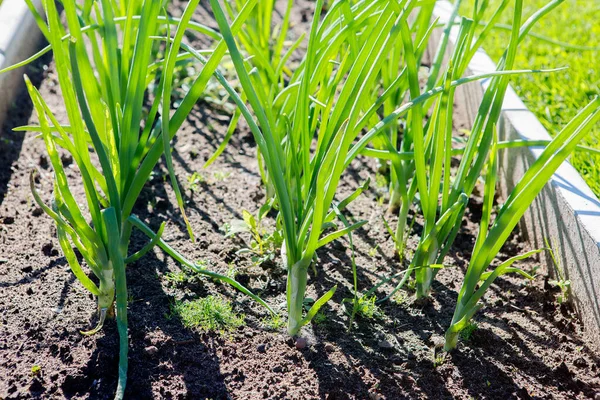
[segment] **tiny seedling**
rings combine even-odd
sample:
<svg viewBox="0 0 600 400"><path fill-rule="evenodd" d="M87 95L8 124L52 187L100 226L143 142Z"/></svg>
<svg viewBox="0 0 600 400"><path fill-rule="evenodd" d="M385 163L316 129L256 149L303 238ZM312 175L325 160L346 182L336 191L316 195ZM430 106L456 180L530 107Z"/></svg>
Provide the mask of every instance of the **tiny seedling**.
<svg viewBox="0 0 600 400"><path fill-rule="evenodd" d="M558 279L560 280L550 280L548 283L559 288L561 292L562 293L557 296L557 300L558 304L562 304L567 302L568 300L568 294L570 287L571 283L570 280Z"/></svg>
<svg viewBox="0 0 600 400"><path fill-rule="evenodd" d="M557 279L552 280L548 281L549 284L559 288L561 292L557 297L558 304L562 304L568 302L568 297L571 281L565 278L564 273L560 260L558 256L558 250L556 246L550 246L549 242L546 237L545 242L554 265L554 271L556 275Z"/></svg>
<svg viewBox="0 0 600 400"><path fill-rule="evenodd" d="M215 181L222 182L224 181L232 175L232 173L228 171L217 171L213 173L213 178L214 176Z"/></svg>
<svg viewBox="0 0 600 400"><path fill-rule="evenodd" d="M398 291L393 297L392 295L391 301L399 305L406 305L410 299L410 298L409 294L404 291Z"/></svg>
<svg viewBox="0 0 600 400"><path fill-rule="evenodd" d="M280 250L283 242L283 238L279 230L275 229L270 232L262 225L262 219L268 210L268 208L264 207L255 216L246 210L242 210L242 219L233 220L224 226L226 237L236 236L245 233L250 234L251 240L247 247L239 250L237 254L251 254L252 260L256 265L261 265L268 261L273 261Z"/></svg>
<svg viewBox="0 0 600 400"><path fill-rule="evenodd" d="M42 370L41 366L40 366L36 364L31 367L31 376L35 376L33 377L40 375Z"/></svg>
<svg viewBox="0 0 600 400"><path fill-rule="evenodd" d="M185 283L189 280L189 276L184 272L182 271L178 271L180 272L169 272L164 275L165 280L176 285Z"/></svg>
<svg viewBox="0 0 600 400"><path fill-rule="evenodd" d="M228 267L227 269L226 276L231 277L229 278L235 279L239 272L239 270L234 262L230 262L229 264L228 262Z"/></svg>
<svg viewBox="0 0 600 400"><path fill-rule="evenodd" d="M187 188L193 193L199 193L201 189L201 185L205 183L206 183L206 178L200 173L195 171L190 175L187 178Z"/></svg>
<svg viewBox="0 0 600 400"><path fill-rule="evenodd" d="M447 353L446 353L442 351L437 351L437 349L434 349L433 360L434 367L439 367L445 363L446 359Z"/></svg>
<svg viewBox="0 0 600 400"><path fill-rule="evenodd" d="M389 185L388 180L384 174L378 173L377 172L375 179L375 187L381 191L387 192L388 188Z"/></svg>
<svg viewBox="0 0 600 400"><path fill-rule="evenodd" d="M378 244L370 249L369 249L368 253L369 257L374 258L377 254L379 246L379 244Z"/></svg>
<svg viewBox="0 0 600 400"><path fill-rule="evenodd" d="M134 303L132 302L136 301L135 297L131 290L128 290L128 295L127 300L129 304Z"/></svg>
<svg viewBox="0 0 600 400"><path fill-rule="evenodd" d="M321 310L312 318L311 322L317 325L321 325L325 323L327 319L326 315Z"/></svg>

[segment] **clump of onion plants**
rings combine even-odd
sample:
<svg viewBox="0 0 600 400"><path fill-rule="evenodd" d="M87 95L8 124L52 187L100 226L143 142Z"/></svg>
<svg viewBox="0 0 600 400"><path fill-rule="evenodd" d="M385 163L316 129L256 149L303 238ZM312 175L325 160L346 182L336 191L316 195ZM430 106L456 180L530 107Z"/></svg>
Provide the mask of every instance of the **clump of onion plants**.
<svg viewBox="0 0 600 400"><path fill-rule="evenodd" d="M190 0L181 18L169 18L161 7L163 2L135 0L119 4L105 0L96 2L86 1L81 6L73 0L62 1L66 22L64 27L54 1L44 1L47 23L32 9L53 53L69 125L61 125L37 89L26 79L27 87L39 119L39 126L31 128L41 132L54 172L52 205L46 205L36 189L35 174L31 174L31 187L35 200L56 223L60 245L73 272L85 288L97 297L100 316L98 326L87 334L98 332L108 314L115 313L120 339L119 377L116 398L123 398L126 384L128 341L126 266L158 245L178 261L199 273L228 283L268 307L263 301L229 277L211 272L187 260L161 239L164 222L156 233L131 212L156 163L164 157L184 220L193 239L193 234L183 209L183 200L176 181L171 156L170 141L198 100L226 51L224 41L217 46L175 113L171 114L171 92L175 65L178 59L190 56L187 52L180 53L182 39L187 29L210 32L205 28L190 21L199 0ZM73 157L85 192L85 206L79 204L73 194L59 152L67 152ZM159 90L148 113L144 113L145 98L148 88L149 74L156 74L155 63L161 63ZM130 239L134 226L150 238L149 243L137 252L130 254ZM252 0L249 7L241 9L231 28L237 32L256 0ZM164 43L166 60L153 60L153 46L157 40ZM80 253L93 276L89 277L78 260L75 249ZM171 38L171 23L177 27ZM161 35L161 27L166 28L167 36Z"/></svg>
<svg viewBox="0 0 600 400"><path fill-rule="evenodd" d="M451 324L445 335L445 349L449 351L456 347L460 332L469 325L474 314L483 306L479 301L496 278L507 273L518 273L530 279L534 277L512 265L517 261L530 256L541 250L536 250L510 258L492 269L488 269L514 228L537 195L543 188L560 165L571 155L578 143L600 120L600 98L596 98L566 125L546 147L539 157L528 169L516 185L499 211L493 222L491 217L497 174L497 165L495 149L489 154L488 171L485 182L483 212L480 228L469 265L460 291Z"/></svg>
<svg viewBox="0 0 600 400"><path fill-rule="evenodd" d="M512 71L503 71L449 81L413 98L379 120L377 114L386 98L395 90L406 74L402 74L387 87L382 89L379 78L388 58L388 51L397 40L404 41L413 55L423 52L432 27L422 35L423 40L413 47L408 23L409 17L419 2L359 1L352 5L346 1L335 1L321 20L322 1L317 1L308 41L306 54L287 85L267 108L261 96L262 85L254 73L257 66L248 65L242 56L221 6L214 0L211 5L243 89L242 95L228 89L250 127L258 147L274 193L274 206L278 211L277 222L283 232L282 258L288 273L287 289L288 332L293 335L314 316L325 302L333 296L335 286L320 298L304 316L303 309L309 267L315 262L317 249L361 226L364 222L345 223L339 228L336 218L344 222L342 210L364 190L364 185L346 198L336 201L335 196L342 174L348 165L361 153L404 157L396 151L369 150L366 146L396 122L450 88L482 78L516 73ZM242 98L246 98L253 111L252 115ZM373 93L383 92L379 99L373 100ZM411 68L416 68L416 63L410 62Z"/></svg>
<svg viewBox="0 0 600 400"><path fill-rule="evenodd" d="M496 76L492 77L483 97L471 131L462 149L456 149L453 133L453 121L455 86L453 82L461 79L475 53L490 32L499 17L511 1L503 1L495 11L491 19L480 30L481 18L489 3L485 2L475 8L473 19L463 18L456 21L454 17L460 4L460 0L455 3L454 12L444 30L425 85L421 89L418 67L420 54L415 49L408 31L403 36L404 68L400 75L404 80L399 89L405 90L407 98L414 100L438 87L442 88L441 96L430 99L414 107L408 115L399 145L395 145L396 129L381 136L372 142L376 148L363 150L363 153L390 160L392 183L391 207L399 209L398 223L395 233L395 242L402 257L403 253L408 211L416 202L424 219L424 227L416 250L408 268L394 290L386 299L393 295L414 272L417 298L428 296L432 283L456 237L465 211L466 205L475 188L489 154L515 58L519 43L529 32L536 22L564 0L552 1L521 26L522 0L515 1L512 29L512 34L505 53L498 64ZM458 27L456 43L445 67L443 60L448 48L450 30L456 23ZM454 156L460 156L460 166L453 172L452 162ZM517 143L501 143L506 147L522 146L534 143L521 142ZM520 73L531 73L543 71L514 71ZM385 100L386 104L391 101L392 97Z"/></svg>
<svg viewBox="0 0 600 400"><path fill-rule="evenodd" d="M336 216L362 192L362 187L345 199L333 201L341 175L345 168L347 155L354 140L360 132L362 112L367 108L366 95L376 88L376 77L386 56L384 51L399 35L398 23L407 18L393 2L358 2L352 6L346 1L335 2L321 22L322 1L317 2L309 36L306 54L288 84L271 103L266 103L262 97L262 88L245 62L234 39L224 12L217 1L211 1L212 8L238 74L244 94L257 117L256 122L244 103L238 104L253 133L259 148L270 183L274 187L275 207L279 210L278 223L283 231L282 259L288 272L287 292L288 332L294 335L318 313L319 309L335 294L335 286L314 303L304 316L303 309L309 268L315 259L317 249L363 225L365 220L338 227L335 223Z"/></svg>

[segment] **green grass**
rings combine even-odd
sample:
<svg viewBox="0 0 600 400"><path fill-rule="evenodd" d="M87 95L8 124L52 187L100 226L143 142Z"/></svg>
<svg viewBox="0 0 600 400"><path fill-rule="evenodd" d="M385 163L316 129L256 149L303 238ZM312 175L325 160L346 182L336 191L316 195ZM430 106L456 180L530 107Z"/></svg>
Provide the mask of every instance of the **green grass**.
<svg viewBox="0 0 600 400"><path fill-rule="evenodd" d="M544 68L568 66L569 70L551 74L528 74L514 77L513 86L518 94L523 98L527 106L539 119L552 136L562 129L594 96L600 94L600 25L597 19L600 14L600 2L586 0L567 0L532 29L533 35L542 35L555 41L567 43L573 47L560 46L532 36L524 40L519 49L515 63L515 68ZM571 163L577 168L596 195L600 196L600 156L577 151L571 158ZM483 46L486 51L496 62L505 50L510 31L498 28L497 34L492 35ZM600 126L596 126L592 131L580 144L600 148ZM524 16L527 17L549 2L546 0L530 0L524 3ZM474 0L465 0L461 11L462 15L471 17ZM512 14L509 6L500 23L509 24ZM501 0L490 0L490 11L500 4ZM596 50L587 50L580 47L596 47ZM490 19L488 14L484 20Z"/></svg>
<svg viewBox="0 0 600 400"><path fill-rule="evenodd" d="M460 335L462 339L466 341L470 340L473 334L479 327L477 323L473 322L472 322L466 326L465 329L460 332Z"/></svg>
<svg viewBox="0 0 600 400"><path fill-rule="evenodd" d="M263 318L261 321L261 325L266 329L273 331L278 331L282 330L285 326L286 322L285 318L280 314L272 314Z"/></svg>
<svg viewBox="0 0 600 400"><path fill-rule="evenodd" d="M351 313L352 317L358 316L364 319L372 319L381 317L381 311L376 304L376 296L362 296L352 303L353 308Z"/></svg>
<svg viewBox="0 0 600 400"><path fill-rule="evenodd" d="M229 332L234 330L244 325L244 315L236 313L233 309L230 302L220 297L211 295L206 297L191 301L178 302L174 305L173 310L174 314L178 316L186 327L194 328L198 328L204 331Z"/></svg>

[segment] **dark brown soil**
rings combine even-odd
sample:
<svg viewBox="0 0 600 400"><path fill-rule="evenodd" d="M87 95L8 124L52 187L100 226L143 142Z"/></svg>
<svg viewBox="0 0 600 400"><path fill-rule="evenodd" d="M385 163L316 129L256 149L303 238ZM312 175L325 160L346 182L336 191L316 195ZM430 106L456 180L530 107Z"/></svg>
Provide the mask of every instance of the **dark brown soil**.
<svg viewBox="0 0 600 400"><path fill-rule="evenodd" d="M285 333L269 331L260 321L267 315L261 307L228 287L202 278L192 285L176 285L165 278L167 273L180 271L179 266L157 249L128 268L130 342L128 398L223 399L283 399L518 398L579 399L600 397L600 358L585 345L580 325L568 307L556 304L557 290L551 287L543 273L530 283L516 277L499 278L485 297L485 308L475 317L479 327L450 354L444 357L435 349L451 318L458 290L475 236L480 205L472 203L455 248L445 263L452 266L441 271L430 302L414 304L408 291L382 306L378 318L350 323L341 300L352 297L352 277L348 239L338 240L318 253L317 276L310 272L309 295L316 298L337 283L339 288L320 319L304 332L309 346L299 351ZM96 319L94 299L76 281L60 251L53 222L36 207L29 192L28 175L32 167L42 171L41 185L48 200L51 178L43 144L33 133L11 133L12 127L36 121L26 96L18 98L0 137L0 398L74 398L107 399L113 397L117 379L118 337L115 322L109 321L101 332L89 338L78 332L92 327ZM155 228L164 220L170 221L163 237L191 260L207 260L211 269L225 273L231 265L238 269L238 278L276 308L284 308L285 275L276 258L274 265L256 266L245 256L235 255L242 242L225 238L220 226L234 218L240 218L243 208L255 213L264 197L255 159L255 147L249 131L242 127L217 163L203 171L202 165L222 140L229 116L200 103L177 135L174 157L180 180L185 187L186 177L197 171L207 178L197 194L186 190L188 215L199 240L191 244L169 189L164 190L162 166L148 185L134 212ZM381 216L395 222L378 200L386 192L372 183L372 188L349 208L352 219L367 219L370 223L353 235L362 292L401 268ZM246 315L246 325L232 333L203 332L186 328L170 311L174 300L191 299L212 294L232 300L235 310ZM47 58L29 70L52 109L60 114L61 106L52 65ZM358 159L347 172L339 193L347 193L370 176L375 180L375 162ZM527 250L517 232L503 251L502 258ZM299 1L299 29L311 3ZM146 238L135 234L132 248L140 248ZM519 266L529 271L538 265L534 259ZM409 238L409 248L414 249L416 238ZM74 192L81 195L81 186L74 183ZM32 373L32 366L42 367L38 374Z"/></svg>

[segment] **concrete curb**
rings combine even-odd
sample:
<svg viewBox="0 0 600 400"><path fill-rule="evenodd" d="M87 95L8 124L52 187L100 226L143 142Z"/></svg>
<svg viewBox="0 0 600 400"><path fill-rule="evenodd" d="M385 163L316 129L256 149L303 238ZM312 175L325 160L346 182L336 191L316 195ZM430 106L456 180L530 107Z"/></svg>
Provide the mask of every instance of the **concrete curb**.
<svg viewBox="0 0 600 400"><path fill-rule="evenodd" d="M0 6L0 70L13 65L31 56L37 48L41 34L33 17L26 4L23 0L3 0ZM24 84L22 76L24 69L20 69L6 73L0 75L0 126L1 126L15 96ZM31 0L38 10L42 11L41 0Z"/></svg>
<svg viewBox="0 0 600 400"><path fill-rule="evenodd" d="M596 197L575 168L566 161L557 171L550 181L536 199L521 221L522 230L533 247L538 248L545 247L545 238L551 241L559 254L561 271L571 282L571 297L584 326L586 338L590 345L600 351L600 200ZM504 101L502 116L498 128L500 140L516 139L549 140L550 135L533 113L529 111L513 89L509 87ZM500 173L500 191L505 198L527 169L541 153L542 148L521 148L502 152ZM489 79L463 86L463 92L455 97L466 110L470 121L474 118L484 91L489 83ZM483 51L479 49L469 66L470 74L478 74L496 70L496 65ZM451 16L452 4L445 0L437 1L434 16L440 18L440 23L446 23ZM554 274L554 266L549 256L545 256L545 263L549 274ZM450 43L454 44L458 35L458 27L454 27L450 36ZM429 50L434 53L437 48L437 42L433 40Z"/></svg>

